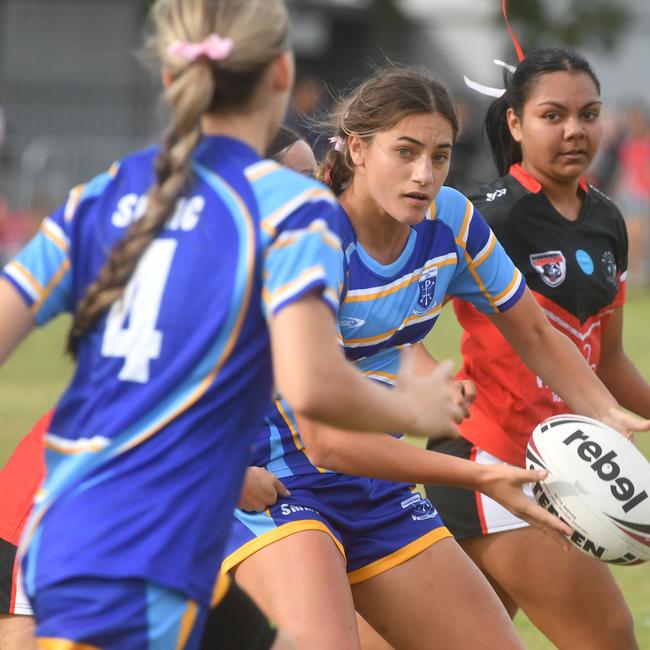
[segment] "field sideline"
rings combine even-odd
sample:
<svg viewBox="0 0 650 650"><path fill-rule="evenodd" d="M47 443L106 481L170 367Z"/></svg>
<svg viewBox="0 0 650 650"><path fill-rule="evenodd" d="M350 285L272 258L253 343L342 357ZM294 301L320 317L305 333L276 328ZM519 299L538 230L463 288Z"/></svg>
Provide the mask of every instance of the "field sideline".
<svg viewBox="0 0 650 650"><path fill-rule="evenodd" d="M55 403L72 372L72 363L62 354L68 321L60 319L44 330L35 333L0 371L0 410L3 434L0 438L0 467L4 463L18 441L30 428L37 418ZM614 572L633 611L639 647L650 648L650 563L636 567L614 567ZM634 360L644 376L650 379L650 345L647 338L648 326L650 322L650 291L631 293L626 310L625 329L625 346L629 356ZM450 309L446 309L434 331L427 341L428 346L438 359L451 358L458 364L460 330L454 319ZM527 650L547 650L553 648L533 627L523 614L515 619ZM650 458L650 433L637 435L637 444Z"/></svg>

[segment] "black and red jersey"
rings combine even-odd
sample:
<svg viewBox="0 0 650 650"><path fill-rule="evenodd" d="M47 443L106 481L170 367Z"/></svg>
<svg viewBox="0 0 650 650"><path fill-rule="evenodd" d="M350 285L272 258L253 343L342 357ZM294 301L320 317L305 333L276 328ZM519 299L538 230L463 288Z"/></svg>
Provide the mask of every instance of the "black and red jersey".
<svg viewBox="0 0 650 650"><path fill-rule="evenodd" d="M471 199L525 278L528 285L553 325L569 337L579 348L592 367L596 369L600 358L601 335L613 310L624 303L628 245L625 225L621 213L609 198L581 180L584 201L578 218L573 222L562 217L545 196L539 182L518 165L513 165L508 175L480 188ZM548 416L568 411L566 404L526 367L491 322L466 302L456 299L453 307L464 330L462 342L463 365L458 377L472 379L477 385L477 398L470 418L461 425L462 435L481 448L507 462L523 465L525 446L534 426Z"/></svg>

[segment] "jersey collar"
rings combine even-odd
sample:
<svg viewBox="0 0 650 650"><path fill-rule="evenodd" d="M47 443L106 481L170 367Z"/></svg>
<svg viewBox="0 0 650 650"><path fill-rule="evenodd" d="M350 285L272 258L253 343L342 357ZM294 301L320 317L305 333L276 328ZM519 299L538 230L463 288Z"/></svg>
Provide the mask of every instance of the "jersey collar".
<svg viewBox="0 0 650 650"><path fill-rule="evenodd" d="M542 191L542 187L538 180L531 175L518 163L511 165L508 173L519 182L524 187L532 193L536 194ZM583 177L580 177L579 182L580 187L585 193L589 193L589 186Z"/></svg>

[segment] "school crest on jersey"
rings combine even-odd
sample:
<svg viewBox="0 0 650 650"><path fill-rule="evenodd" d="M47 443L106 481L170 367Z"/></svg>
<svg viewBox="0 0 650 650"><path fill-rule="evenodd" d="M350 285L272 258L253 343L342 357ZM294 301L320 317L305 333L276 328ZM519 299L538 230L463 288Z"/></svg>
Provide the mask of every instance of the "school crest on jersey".
<svg viewBox="0 0 650 650"><path fill-rule="evenodd" d="M566 259L561 251L548 251L543 253L531 254L529 257L532 267L540 274L542 280L550 287L557 287L566 279Z"/></svg>
<svg viewBox="0 0 650 650"><path fill-rule="evenodd" d="M429 311L435 304L434 298L435 294L435 288L438 270L436 266L423 272L420 277L418 282L419 296L414 310L416 314L423 314Z"/></svg>

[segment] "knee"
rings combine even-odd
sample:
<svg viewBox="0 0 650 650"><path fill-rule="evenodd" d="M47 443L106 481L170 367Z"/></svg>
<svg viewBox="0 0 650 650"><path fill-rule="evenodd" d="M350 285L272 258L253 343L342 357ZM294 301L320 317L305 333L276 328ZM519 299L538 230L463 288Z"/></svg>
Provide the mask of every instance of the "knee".
<svg viewBox="0 0 650 650"><path fill-rule="evenodd" d="M624 603L609 610L607 616L604 621L599 621L597 636L602 639L602 647L620 650L636 650L638 647L635 637L634 628L634 621L630 610Z"/></svg>

